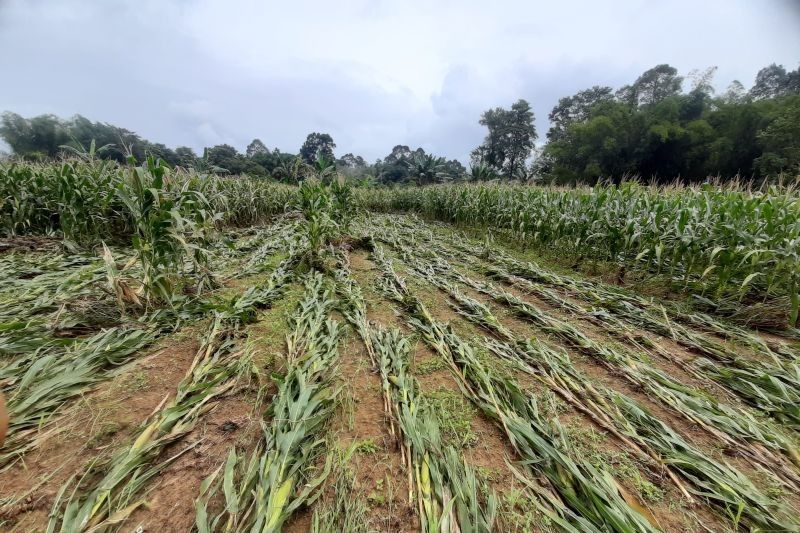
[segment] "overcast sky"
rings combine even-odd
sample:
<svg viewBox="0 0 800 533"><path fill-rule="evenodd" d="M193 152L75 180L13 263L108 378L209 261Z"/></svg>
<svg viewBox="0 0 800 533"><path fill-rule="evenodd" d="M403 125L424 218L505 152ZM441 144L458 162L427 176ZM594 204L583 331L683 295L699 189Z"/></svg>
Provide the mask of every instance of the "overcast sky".
<svg viewBox="0 0 800 533"><path fill-rule="evenodd" d="M666 61L684 73L714 65L720 67L714 84L722 90L735 78L749 88L758 69L774 61L794 70L800 61L800 0L577 1L423 0L387 1L149 0L0 0L0 108L29 116L48 112L67 118L75 114L129 128L150 140L171 146L188 145L198 150L207 145L229 143L241 150L256 136L268 146L296 153L309 131L329 132L334 138L339 156L350 151L371 160L385 156L395 144L405 144L466 162L471 149L481 142L484 132L477 122L482 111L526 98L534 108L540 137L546 133L547 115L559 98L596 84L618 87L634 80L644 70Z"/></svg>

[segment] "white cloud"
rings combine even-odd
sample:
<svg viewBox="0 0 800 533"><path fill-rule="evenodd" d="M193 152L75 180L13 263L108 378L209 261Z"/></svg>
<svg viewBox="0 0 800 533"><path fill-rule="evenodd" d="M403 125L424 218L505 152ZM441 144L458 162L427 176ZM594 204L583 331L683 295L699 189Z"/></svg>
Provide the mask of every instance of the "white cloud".
<svg viewBox="0 0 800 533"><path fill-rule="evenodd" d="M295 152L311 130L331 132L341 153L356 152L370 160L386 155L394 144L420 146L463 161L484 134L477 122L482 110L526 98L532 103L541 137L545 134L547 114L558 98L595 84L623 85L654 64L669 62L686 75L691 69L718 65L717 85L723 87L735 78L750 86L758 69L774 61L795 69L800 58L800 7L792 1L711 0L707 2L631 0L610 4L591 1L534 2L527 0L495 1L354 0L341 2L238 0L119 1L111 3L75 0L0 0L0 73L13 83L0 83L0 107L26 115L53 112L66 117L78 113L135 130L147 138L172 145L187 144L198 150L208 143L230 142L242 150L252 137L259 137L269 146Z"/></svg>

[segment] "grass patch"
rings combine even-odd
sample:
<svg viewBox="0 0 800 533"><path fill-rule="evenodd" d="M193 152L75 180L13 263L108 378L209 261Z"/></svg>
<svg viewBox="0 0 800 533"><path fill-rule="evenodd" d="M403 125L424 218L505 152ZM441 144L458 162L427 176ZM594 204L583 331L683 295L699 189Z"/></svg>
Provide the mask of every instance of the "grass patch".
<svg viewBox="0 0 800 533"><path fill-rule="evenodd" d="M445 361L439 357L431 357L431 358L421 361L415 363L414 368L414 374L420 376L428 375L447 368Z"/></svg>
<svg viewBox="0 0 800 533"><path fill-rule="evenodd" d="M430 413L435 416L441 428L443 440L446 444L461 448L470 447L478 442L478 438L472 428L472 418L477 415L477 411L460 393L441 388L434 391L423 392L422 396L425 408L430 409Z"/></svg>
<svg viewBox="0 0 800 533"><path fill-rule="evenodd" d="M147 373L143 370L127 373L121 376L113 383L112 388L116 391L123 391L127 393L132 393L144 390L149 386L149 379Z"/></svg>
<svg viewBox="0 0 800 533"><path fill-rule="evenodd" d="M356 453L369 455L377 453L381 449L381 445L375 442L374 438L370 438L362 441L357 442L355 445L355 451Z"/></svg>
<svg viewBox="0 0 800 533"><path fill-rule="evenodd" d="M102 422L99 427L89 438L86 443L86 448L95 448L104 444L120 431L122 429L122 425L113 421Z"/></svg>
<svg viewBox="0 0 800 533"><path fill-rule="evenodd" d="M654 503L663 501L666 492L643 476L638 463L628 452L603 449L602 444L607 435L590 427L571 425L565 428L570 447L569 453L575 459L581 459L587 461L597 468L606 470L621 481L626 482L632 486L644 502Z"/></svg>
<svg viewBox="0 0 800 533"><path fill-rule="evenodd" d="M304 288L297 282L290 284L284 292L283 296L268 309L264 311L256 322L248 327L248 337L254 348L253 353L254 362L261 368L272 366L276 356L282 357L286 340L286 336L289 332L289 318L303 295Z"/></svg>
<svg viewBox="0 0 800 533"><path fill-rule="evenodd" d="M501 496L498 507L498 530L513 532L525 532L540 531L545 532L556 531L552 525L550 518L537 511L536 504L526 492L513 487Z"/></svg>

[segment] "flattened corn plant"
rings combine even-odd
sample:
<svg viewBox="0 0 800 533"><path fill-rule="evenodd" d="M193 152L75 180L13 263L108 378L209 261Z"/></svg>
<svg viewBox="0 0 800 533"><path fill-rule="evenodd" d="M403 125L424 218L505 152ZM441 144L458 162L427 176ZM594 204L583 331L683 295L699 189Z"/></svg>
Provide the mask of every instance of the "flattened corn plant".
<svg viewBox="0 0 800 533"><path fill-rule="evenodd" d="M253 370L250 357L246 350L239 348L243 326L253 321L257 310L272 304L282 293L285 285L291 275L292 260L287 260L278 267L265 285L252 288L231 303L226 310L216 312L211 326L186 375L179 385L175 398L166 405L162 405L147 422L134 442L115 456L105 470L104 476L85 490L82 480L77 483L72 478L62 487L54 503L47 531L83 531L89 529L100 529L121 523L144 502L137 494L145 488L149 480L190 448L186 448L170 458L162 459L161 454L168 445L182 438L192 430L200 417L214 407L216 399L233 389L237 380Z"/></svg>
<svg viewBox="0 0 800 533"><path fill-rule="evenodd" d="M800 462L796 444L786 434L773 424L754 418L750 413L718 401L699 390L682 384L654 368L634 353L595 342L570 324L509 293L487 283L480 283L460 274L438 257L432 247L428 247L426 255L432 258L426 269L414 255L416 250L399 242L396 235L390 231L384 238L403 253L407 261L418 264L413 271L458 300L459 296L443 278L450 276L508 306L544 330L556 336L578 351L623 371L623 376L636 385L641 386L694 423L698 423L732 447L747 446L749 458L768 468L778 467L784 482L794 486L800 486L797 468ZM707 359L701 359L694 370L707 378L720 378L711 372L725 372L729 379L722 383L735 392L740 388L765 404L775 396L774 389L785 395L780 401L774 401L766 411L769 415L778 410L785 418L775 417L785 423L798 408L796 404L787 404L795 392L776 379L754 376L751 370L722 369ZM709 347L708 352L730 357L734 353L720 345L690 332L676 324L671 329L684 332L684 339L695 339L694 346ZM506 281L514 280L500 268L495 267L488 269ZM781 451L795 466L786 465L772 451ZM569 310L580 311L580 307L555 297ZM791 376L780 369L771 370L786 376L787 381L792 381ZM496 325L486 323L487 317L482 317L483 325L497 330ZM557 277L545 270L538 278ZM507 260L523 270L519 262ZM665 329L666 325L651 319ZM544 293L545 299L555 295ZM731 437L739 439L738 444ZM652 316L643 312L646 317Z"/></svg>
<svg viewBox="0 0 800 533"><path fill-rule="evenodd" d="M157 337L152 329L134 329L112 328L71 346L64 353L44 353L35 358L19 376L8 398L8 409L10 418L9 435L0 452L0 468L5 469L29 451L39 445L41 439L45 438L46 432L40 434L52 416L72 399L80 396L92 385L104 379L113 368L129 360L132 355L152 343Z"/></svg>
<svg viewBox="0 0 800 533"><path fill-rule="evenodd" d="M443 443L439 426L435 415L425 408L418 394L419 387L417 381L408 371L409 357L412 348L410 340L395 329L388 330L379 325L370 324L366 317L366 306L358 286L350 276L348 263L345 256L340 258L336 274L339 290L345 305L343 313L362 337L374 366L380 372L384 402L384 408L390 422L390 432L397 441L408 478L408 500L412 505L415 500L422 530L431 533L469 531L491 531L497 514L497 497L476 476L475 472L460 456L454 447Z"/></svg>
<svg viewBox="0 0 800 533"><path fill-rule="evenodd" d="M44 351L57 347L71 344L86 332L119 322L113 298L100 289L106 278L106 272L100 261L87 255L79 254L68 258L63 255L20 257L12 253L5 257L0 269L0 276L5 272L8 276L6 284L0 290L0 368L7 362L18 365L15 357L33 352L38 349ZM0 384L5 380L0 369ZM109 310L113 316L107 316ZM42 266L37 265L39 259Z"/></svg>
<svg viewBox="0 0 800 533"><path fill-rule="evenodd" d="M334 454L332 470L330 476L335 479L332 483L333 496L331 500L321 502L315 507L310 528L310 533L326 533L337 531L352 533L370 533L369 510L366 498L357 486L355 477L348 464L352 455L356 450L356 442L345 450L338 449L333 445L329 446L330 452Z"/></svg>
<svg viewBox="0 0 800 533"><path fill-rule="evenodd" d="M557 250L580 261L586 258L620 264L620 276L624 276L625 269L637 269L645 273L667 275L675 287L707 294L715 305L722 303L740 312L744 303L766 299L783 317L783 324L796 325L800 308L800 198L795 188L771 187L756 191L735 186L649 187L630 182L619 185L599 184L595 187L574 189L497 185L458 185L361 191L362 200L369 209L384 211L413 211L434 219L480 228L492 227L518 242Z"/></svg>
<svg viewBox="0 0 800 533"><path fill-rule="evenodd" d="M688 481L691 492L716 506L737 527L742 522L752 528L788 531L800 526L791 516L789 509L758 490L747 477L729 465L715 461L687 443L679 434L627 397L601 385L593 386L589 380L576 371L565 353L558 353L538 342L518 343L514 346L488 339L487 345L491 351L537 377L571 404L613 433L640 455L666 468L671 478L688 498L685 484L676 478L673 469ZM458 312L504 341L514 341L514 337L493 315L485 305L461 293L431 269L416 264L412 271L448 293L454 301ZM797 486L796 476L790 477L789 490Z"/></svg>
<svg viewBox="0 0 800 533"><path fill-rule="evenodd" d="M641 303L637 298L627 297L588 283L574 284L562 278L557 283L567 286L570 293L585 299L636 326L673 340L690 349L703 354L706 358L697 360L696 369L738 395L747 402L768 414L780 422L800 430L800 367L796 360L791 361L784 357L778 357L774 351L768 348L773 360L773 364L745 357L720 343L692 331L688 328L668 318L666 310L662 308L660 314L653 312ZM514 263L512 273L531 280L553 280L554 275L540 276L538 268L530 264L522 265Z"/></svg>
<svg viewBox="0 0 800 533"><path fill-rule="evenodd" d="M782 481L792 487L800 487L800 479L796 467L800 462L795 443L776 426L765 421L757 419L750 413L719 401L700 390L681 383L630 352L609 344L594 341L572 325L509 293L488 283L478 283L462 275L469 285L507 306L542 330L553 335L575 350L597 360L622 376L636 386L641 387L693 423L698 424L732 448L738 449L758 465L780 472ZM496 321L485 307L460 294L456 288L443 281L441 276L428 269L425 280L440 287L459 303L461 313L496 333L502 339L509 339L508 332L503 329L498 331ZM783 454L796 465L786 464L776 452ZM417 269L413 271L425 275L424 271Z"/></svg>
<svg viewBox="0 0 800 533"><path fill-rule="evenodd" d="M319 433L335 409L339 391L335 385L337 347L341 332L338 323L327 317L336 302L321 273L313 273L305 281L305 294L289 322L291 330L286 339L287 374L278 380L278 389L266 414L272 420L264 430L264 437L249 458L232 449L224 468L222 479L217 479L219 470L204 482L196 506L196 527L202 532L219 530L272 532L279 531L284 523L299 507L312 503L319 495L318 489L329 473L331 465L329 460L321 470L314 470L314 463L326 443ZM212 517L209 513L209 501L221 489L225 498L225 508Z"/></svg>
<svg viewBox="0 0 800 533"><path fill-rule="evenodd" d="M495 354L540 379L570 403L614 433L640 453L645 453L671 472L678 472L694 496L706 501L714 506L733 522L734 528L742 525L752 529L790 531L800 526L791 516L791 511L756 488L749 479L729 464L714 460L687 442L675 431L630 398L590 379L575 368L565 352L555 350L536 340L518 341L512 344L487 339L487 347ZM674 482L685 492L684 483L672 477Z"/></svg>
<svg viewBox="0 0 800 533"><path fill-rule="evenodd" d="M85 393L88 388L106 379L119 366L125 363L165 333L174 329L184 320L196 318L211 311L209 302L196 298L184 302L180 308L157 310L125 325L105 329L89 337L64 339L53 337L47 324L25 343L16 342L12 346L22 354L0 368L0 387L8 396L8 405L11 421L9 438L0 452L0 468L6 468L38 445L47 435L46 429L57 413L73 399ZM243 324L253 319L256 310L270 304L279 294L297 260L297 255L293 255L279 265L265 284L250 288L232 301L223 313L233 314L227 319L232 326L234 318ZM6 331L6 339L25 331L24 327L11 332ZM56 293L74 294L76 290L59 288ZM44 309L50 309L49 296ZM85 286L81 280L78 286Z"/></svg>
<svg viewBox="0 0 800 533"><path fill-rule="evenodd" d="M510 350L506 344L490 343L492 351L517 364L521 361L538 361L538 376L548 375L544 382L582 412L586 413L639 452L662 464L667 463L674 466L690 483L694 493L708 500L720 509L737 524L741 519L755 527L788 530L799 526L787 518L792 515L785 507L763 494L743 475L728 465L716 462L690 446L673 430L650 414L630 399L611 390L604 390L601 396L589 382L574 371L566 354L560 356L542 345L529 343L525 350L519 342L517 350ZM486 306L462 294L451 284L447 282L448 271L440 260L438 270L411 255L407 247L401 249L406 261L412 265L411 271L449 294L454 301L458 312L503 340L512 340L513 336L503 327ZM763 449L755 448L753 457L766 466L775 465L783 483L792 491L798 486L797 471L772 457L763 457ZM449 270L450 275L476 289L507 303L510 297L518 306L526 303L487 284L482 284ZM766 442L780 447L791 458L796 451L792 441L774 428L767 427ZM692 391L677 388L675 397L689 407L703 404L684 393ZM640 379L635 382L649 390L668 384L655 380L648 385ZM670 471L670 476L688 497L684 485ZM603 408L592 402L587 406L586 395L591 393ZM598 351L601 346L583 339L581 346L591 345ZM734 412L728 412L727 421L737 421ZM756 419L744 417L753 428ZM653 427L662 432L655 436ZM639 370L639 365L632 365L632 370ZM663 399L666 395L662 392L656 395ZM539 318L547 316L539 310ZM641 434L637 432L637 425L641 425ZM554 375L555 369L560 369L559 375ZM616 414L612 421L608 413ZM634 445L626 436L634 438ZM618 404L626 409L613 407Z"/></svg>
<svg viewBox="0 0 800 533"><path fill-rule="evenodd" d="M420 332L427 343L450 364L466 396L499 424L523 461L523 466L531 478L544 477L547 481L547 489L529 481L529 487L538 496L534 501L538 509L561 528L570 531L654 531L655 527L624 501L614 478L606 472L598 470L587 462L575 462L563 450L569 446L562 428L548 420L539 412L536 399L525 394L513 380L497 375L479 359L471 346L460 339L446 326L436 321L421 302L411 293L386 259L380 246L374 245L373 259L383 273L382 281L384 290L410 314L409 323Z"/></svg>

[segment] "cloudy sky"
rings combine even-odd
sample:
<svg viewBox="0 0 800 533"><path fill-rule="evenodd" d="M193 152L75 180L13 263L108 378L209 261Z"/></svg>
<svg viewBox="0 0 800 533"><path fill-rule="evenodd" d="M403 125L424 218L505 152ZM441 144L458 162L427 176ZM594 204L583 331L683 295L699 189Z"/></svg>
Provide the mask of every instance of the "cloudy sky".
<svg viewBox="0 0 800 533"><path fill-rule="evenodd" d="M76 114L130 128L151 141L200 148L226 142L242 150L256 136L269 147L296 152L310 131L330 132L337 144L337 155L353 152L371 160L385 156L395 144L406 144L467 162L469 152L485 135L477 122L482 110L526 98L535 110L540 137L545 135L548 113L559 98L598 83L619 87L658 63L671 63L683 74L713 65L720 67L714 84L722 90L735 78L749 87L759 69L773 61L795 69L800 61L800 0L681 0L577 1L539 2L531 0L406 0L276 1L266 0L0 0L0 110L11 110L26 116L49 112L65 117Z"/></svg>

